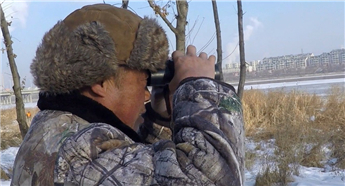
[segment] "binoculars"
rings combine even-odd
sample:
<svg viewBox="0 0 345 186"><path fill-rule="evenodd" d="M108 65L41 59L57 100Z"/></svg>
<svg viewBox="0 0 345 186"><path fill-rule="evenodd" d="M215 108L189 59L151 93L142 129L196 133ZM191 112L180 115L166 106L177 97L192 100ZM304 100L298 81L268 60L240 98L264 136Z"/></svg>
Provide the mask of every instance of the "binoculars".
<svg viewBox="0 0 345 186"><path fill-rule="evenodd" d="M171 60L167 60L166 63L166 68L157 72L153 73L150 73L150 77L149 77L147 82L147 86L163 86L169 83L172 79L174 75L174 62ZM219 70L218 65L215 65L215 78L216 80L220 80L220 74Z"/></svg>

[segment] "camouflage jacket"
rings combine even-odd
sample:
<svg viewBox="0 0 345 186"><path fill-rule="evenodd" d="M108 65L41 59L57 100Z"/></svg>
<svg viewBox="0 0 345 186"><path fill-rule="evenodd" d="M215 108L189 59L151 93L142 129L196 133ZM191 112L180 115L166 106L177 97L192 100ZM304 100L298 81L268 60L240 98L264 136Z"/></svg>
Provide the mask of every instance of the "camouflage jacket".
<svg viewBox="0 0 345 186"><path fill-rule="evenodd" d="M42 111L35 118L29 132L24 141L17 155L12 185L52 185L53 181L57 185L237 185L243 185L244 177L244 130L241 104L232 86L209 79L191 79L182 84L174 94L173 105L173 126L172 139L160 139L158 134L150 134L152 144L140 142L134 134L121 127L104 122L90 122L90 119L83 119L67 112L55 111ZM163 130L152 130L161 133ZM159 137L154 140L152 136ZM42 157L33 158L37 155Z"/></svg>

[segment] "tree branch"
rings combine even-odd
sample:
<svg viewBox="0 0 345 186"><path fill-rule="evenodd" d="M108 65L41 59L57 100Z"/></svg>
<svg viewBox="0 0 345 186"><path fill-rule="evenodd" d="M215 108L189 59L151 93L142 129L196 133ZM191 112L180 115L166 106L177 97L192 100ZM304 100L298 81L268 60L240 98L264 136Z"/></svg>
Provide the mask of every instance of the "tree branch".
<svg viewBox="0 0 345 186"><path fill-rule="evenodd" d="M127 9L128 8L129 0L122 0L122 8Z"/></svg>
<svg viewBox="0 0 345 186"><path fill-rule="evenodd" d="M165 15L162 15L164 14L160 11L160 7L157 5L155 5L154 0L148 0L148 2L150 6L154 11L155 13L159 15L171 30L174 34L177 34L178 32L176 28L174 27L173 26L167 19Z"/></svg>

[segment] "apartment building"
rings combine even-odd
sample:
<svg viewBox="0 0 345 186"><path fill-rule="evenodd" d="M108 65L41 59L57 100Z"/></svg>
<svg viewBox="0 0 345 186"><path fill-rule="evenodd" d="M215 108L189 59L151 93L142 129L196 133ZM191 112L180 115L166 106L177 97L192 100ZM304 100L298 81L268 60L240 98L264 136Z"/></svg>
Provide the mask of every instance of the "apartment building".
<svg viewBox="0 0 345 186"><path fill-rule="evenodd" d="M309 59L307 63L308 63L309 66L326 66L331 64L335 64L337 65L341 64L345 64L345 49L337 49L332 51L328 53L323 53L317 56L314 56Z"/></svg>
<svg viewBox="0 0 345 186"><path fill-rule="evenodd" d="M334 64L338 65L341 64L345 64L345 49L337 49L327 53L325 52L321 54L316 56L312 53L299 54L295 55L287 55L275 57L268 57L261 60L252 61L247 63L247 67L248 71L265 71L263 70L269 71L285 69L303 69L309 66L316 67L326 66ZM226 67L227 71L232 72L238 72L240 69L239 62L230 64Z"/></svg>
<svg viewBox="0 0 345 186"><path fill-rule="evenodd" d="M240 72L240 62L236 63L225 64L225 68L223 68L223 72L227 73L230 72L230 73L233 72ZM253 60L255 61L246 62L246 68L248 72L257 71L258 69L258 65L260 62L260 60Z"/></svg>
<svg viewBox="0 0 345 186"><path fill-rule="evenodd" d="M330 53L330 59L331 63L336 64L340 64L345 63L345 49L335 49L337 50L332 50Z"/></svg>
<svg viewBox="0 0 345 186"><path fill-rule="evenodd" d="M258 68L257 69L258 71L265 70L277 70L286 69L305 68L307 65L308 59L314 54L310 53L306 53L308 54L289 55L274 57L264 58L261 63L258 64Z"/></svg>

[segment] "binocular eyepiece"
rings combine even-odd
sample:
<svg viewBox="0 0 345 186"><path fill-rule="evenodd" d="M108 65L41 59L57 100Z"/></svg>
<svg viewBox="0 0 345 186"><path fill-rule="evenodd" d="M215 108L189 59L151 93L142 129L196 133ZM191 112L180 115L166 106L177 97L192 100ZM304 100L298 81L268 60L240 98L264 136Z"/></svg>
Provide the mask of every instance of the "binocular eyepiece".
<svg viewBox="0 0 345 186"><path fill-rule="evenodd" d="M166 63L166 68L155 73L150 73L150 76L147 81L147 85L150 86L163 86L171 81L174 75L174 62L171 60L167 60ZM215 78L216 80L220 80L220 74L219 70L218 65L215 65Z"/></svg>

